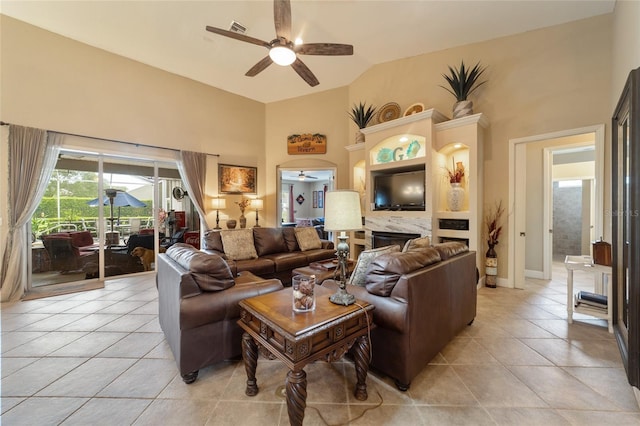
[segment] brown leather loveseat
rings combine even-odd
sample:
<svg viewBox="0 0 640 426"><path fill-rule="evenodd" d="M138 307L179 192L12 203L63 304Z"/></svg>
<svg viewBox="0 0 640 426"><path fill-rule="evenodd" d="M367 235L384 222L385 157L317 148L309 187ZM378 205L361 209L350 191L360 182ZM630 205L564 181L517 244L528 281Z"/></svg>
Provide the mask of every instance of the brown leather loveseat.
<svg viewBox="0 0 640 426"><path fill-rule="evenodd" d="M366 269L365 286L348 285L346 289L358 299L374 304L373 321L377 327L371 330L372 357L371 366L394 379L396 386L403 391L408 389L411 382L424 368L460 331L473 322L476 314L477 281L475 252L469 251L465 244L454 242L408 251L383 254L373 259ZM328 279L322 284L335 290L336 282Z"/></svg>
<svg viewBox="0 0 640 426"><path fill-rule="evenodd" d="M240 317L239 300L279 290L284 287L278 279L264 279L246 271L237 276L233 274L224 259L217 255L204 253L187 244L177 243L158 256L156 281L159 295L159 321L184 382L188 384L196 380L200 368L241 355L241 343L242 329L236 324Z"/></svg>
<svg viewBox="0 0 640 426"><path fill-rule="evenodd" d="M264 278L279 278L285 286L290 286L293 269L309 265L309 263L336 258L333 241L320 239L314 227L281 228L255 227L251 229L212 231L205 233L203 244L203 251L219 255L227 261L231 270L234 274L244 271L248 271ZM244 245L236 241L236 246L240 245L251 250L239 254L235 247L230 247L233 236L243 236Z"/></svg>

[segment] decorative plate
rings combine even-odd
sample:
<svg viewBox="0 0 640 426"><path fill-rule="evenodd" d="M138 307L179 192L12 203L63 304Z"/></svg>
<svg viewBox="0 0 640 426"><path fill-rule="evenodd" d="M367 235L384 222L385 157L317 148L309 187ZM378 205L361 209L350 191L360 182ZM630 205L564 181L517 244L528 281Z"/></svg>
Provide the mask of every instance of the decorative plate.
<svg viewBox="0 0 640 426"><path fill-rule="evenodd" d="M407 116L424 111L424 104L420 103L414 103L405 110L403 116Z"/></svg>
<svg viewBox="0 0 640 426"><path fill-rule="evenodd" d="M393 160L393 152L394 151L389 148L382 148L378 153L376 158L379 163L385 163L389 162Z"/></svg>
<svg viewBox="0 0 640 426"><path fill-rule="evenodd" d="M396 119L400 117L401 110L399 104L393 102L389 102L381 107L377 115L378 122L381 123Z"/></svg>

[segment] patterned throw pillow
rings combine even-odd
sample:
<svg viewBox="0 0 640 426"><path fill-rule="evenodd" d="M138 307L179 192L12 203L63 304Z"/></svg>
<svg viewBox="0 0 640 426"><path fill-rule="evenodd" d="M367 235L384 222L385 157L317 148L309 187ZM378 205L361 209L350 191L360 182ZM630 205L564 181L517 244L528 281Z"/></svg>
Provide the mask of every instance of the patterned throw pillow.
<svg viewBox="0 0 640 426"><path fill-rule="evenodd" d="M399 252L401 248L397 245L391 245L374 249L366 250L360 253L355 267L349 280L348 284L360 286L365 286L366 282L365 280L367 268L373 259L383 254L395 252Z"/></svg>
<svg viewBox="0 0 640 426"><path fill-rule="evenodd" d="M315 228L311 227L296 227L295 232L296 238L301 251L305 251L309 250L322 248L322 243Z"/></svg>
<svg viewBox="0 0 640 426"><path fill-rule="evenodd" d="M430 240L428 236L424 236L426 237L417 238L409 240L406 242L402 250L402 252L406 252L422 248L430 247Z"/></svg>
<svg viewBox="0 0 640 426"><path fill-rule="evenodd" d="M253 231L250 227L245 229L231 230L222 230L220 232L225 254L228 259L235 260L243 260L254 259L258 257L254 244L253 235Z"/></svg>

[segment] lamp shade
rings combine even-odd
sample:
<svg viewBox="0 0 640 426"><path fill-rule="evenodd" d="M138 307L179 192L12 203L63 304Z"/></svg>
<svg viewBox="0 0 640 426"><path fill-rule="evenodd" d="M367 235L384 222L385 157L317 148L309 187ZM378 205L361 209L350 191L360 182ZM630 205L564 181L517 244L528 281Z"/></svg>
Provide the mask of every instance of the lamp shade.
<svg viewBox="0 0 640 426"><path fill-rule="evenodd" d="M336 190L334 191L327 191L325 199L325 216L324 229L328 231L345 231L362 229L362 217L360 203L360 196L357 191L349 190Z"/></svg>
<svg viewBox="0 0 640 426"><path fill-rule="evenodd" d="M252 209L257 210L262 210L264 205L262 199L252 199L250 205Z"/></svg>
<svg viewBox="0 0 640 426"><path fill-rule="evenodd" d="M212 208L217 210L226 208L226 200L223 198L215 198L213 199L212 200Z"/></svg>

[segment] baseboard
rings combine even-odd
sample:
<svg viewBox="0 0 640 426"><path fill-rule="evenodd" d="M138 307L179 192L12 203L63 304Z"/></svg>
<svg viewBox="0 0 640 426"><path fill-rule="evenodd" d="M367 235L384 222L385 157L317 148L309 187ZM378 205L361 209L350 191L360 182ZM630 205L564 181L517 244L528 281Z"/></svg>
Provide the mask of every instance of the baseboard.
<svg viewBox="0 0 640 426"><path fill-rule="evenodd" d="M542 279L544 279L544 275L542 271L533 270L529 270L525 269L524 274L525 278Z"/></svg>

